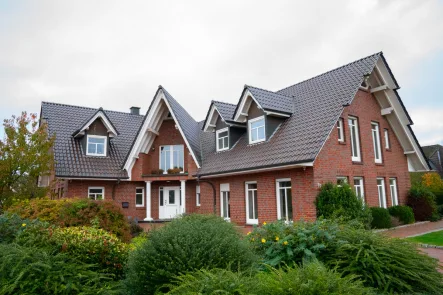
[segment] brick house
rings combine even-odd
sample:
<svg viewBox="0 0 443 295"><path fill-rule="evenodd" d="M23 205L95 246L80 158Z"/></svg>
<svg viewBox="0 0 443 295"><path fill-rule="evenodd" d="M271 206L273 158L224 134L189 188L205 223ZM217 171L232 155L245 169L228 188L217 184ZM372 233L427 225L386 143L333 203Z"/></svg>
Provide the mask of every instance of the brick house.
<svg viewBox="0 0 443 295"><path fill-rule="evenodd" d="M49 132L56 135L54 154L56 164L52 179L56 180L59 197L87 197L95 199L112 199L120 206L128 217L135 217L144 222L156 222L170 219L182 213L215 213L239 225L254 224L280 219L315 219L315 198L322 183L330 182L347 182L368 205L385 207L405 203L406 193L410 185L409 171L429 171L428 164L410 126L412 122L397 92L399 87L382 53L377 53L276 92L245 85L237 104L212 101L204 121L196 122L186 111L162 86L158 88L146 114L142 117L134 106L129 113L42 102L41 120L47 122ZM49 179L40 178L43 186Z"/></svg>
<svg viewBox="0 0 443 295"><path fill-rule="evenodd" d="M438 173L439 173L440 177L443 178L443 146L439 144L434 145L424 146L422 148L425 155L429 163L431 168Z"/></svg>

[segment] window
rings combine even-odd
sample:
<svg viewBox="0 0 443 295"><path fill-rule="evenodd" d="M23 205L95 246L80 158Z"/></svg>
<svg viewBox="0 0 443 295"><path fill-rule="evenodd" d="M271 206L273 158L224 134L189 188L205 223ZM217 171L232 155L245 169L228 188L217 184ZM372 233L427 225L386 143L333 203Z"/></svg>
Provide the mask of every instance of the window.
<svg viewBox="0 0 443 295"><path fill-rule="evenodd" d="M354 177L354 186L355 192L358 198L359 197L364 203L364 189L363 178L361 177Z"/></svg>
<svg viewBox="0 0 443 295"><path fill-rule="evenodd" d="M196 188L196 206L200 206L200 185L197 185Z"/></svg>
<svg viewBox="0 0 443 295"><path fill-rule="evenodd" d="M339 176L336 178L336 182L337 186L341 187L342 185L347 184L348 184L348 177L344 176Z"/></svg>
<svg viewBox="0 0 443 295"><path fill-rule="evenodd" d="M372 131L373 145L374 149L375 163L382 163L381 147L380 142L379 127L378 123L373 123L375 122L371 123L372 127Z"/></svg>
<svg viewBox="0 0 443 295"><path fill-rule="evenodd" d="M389 133L388 129L384 129L385 146L385 149L388 149L389 151L390 147Z"/></svg>
<svg viewBox="0 0 443 295"><path fill-rule="evenodd" d="M249 143L255 143L265 141L265 120L264 116L250 120L249 121Z"/></svg>
<svg viewBox="0 0 443 295"><path fill-rule="evenodd" d="M276 185L277 183L277 209L278 207L277 215L278 219L289 221L293 220L292 198L292 194L291 179L278 179Z"/></svg>
<svg viewBox="0 0 443 295"><path fill-rule="evenodd" d="M89 135L87 137L87 148L86 155L99 156L106 156L106 146L107 136Z"/></svg>
<svg viewBox="0 0 443 295"><path fill-rule="evenodd" d="M164 192L163 187L159 187L159 202L160 206L164 206Z"/></svg>
<svg viewBox="0 0 443 295"><path fill-rule="evenodd" d="M344 133L343 118L339 118L338 122L337 123L338 137L338 141L340 142L344 142Z"/></svg>
<svg viewBox="0 0 443 295"><path fill-rule="evenodd" d="M391 178L389 179L390 187L390 192L391 196L392 206L396 206L398 205L398 201L397 188L396 178Z"/></svg>
<svg viewBox="0 0 443 295"><path fill-rule="evenodd" d="M257 195L257 183L255 182L248 182L245 184L246 188L246 214L247 218L246 222L249 224L258 224L258 211L257 204L258 200Z"/></svg>
<svg viewBox="0 0 443 295"><path fill-rule="evenodd" d="M387 208L386 202L385 185L384 178L377 178L377 184L379 199L379 203L380 207Z"/></svg>
<svg viewBox="0 0 443 295"><path fill-rule="evenodd" d="M143 187L140 187L136 188L136 195L135 193L136 199L136 207L143 207L144 205L144 189Z"/></svg>
<svg viewBox="0 0 443 295"><path fill-rule="evenodd" d="M160 149L160 169L162 169L166 174L168 169L179 168L183 171L184 163L184 146L182 145L171 145L167 146L161 146Z"/></svg>
<svg viewBox="0 0 443 295"><path fill-rule="evenodd" d="M359 136L358 123L357 119L353 117L349 117L348 121L350 130L351 142L352 161L355 161L360 162L361 160L360 147Z"/></svg>
<svg viewBox="0 0 443 295"><path fill-rule="evenodd" d="M221 200L220 205L221 203L221 215L224 219L229 220L230 220L230 188L229 184L220 184Z"/></svg>
<svg viewBox="0 0 443 295"><path fill-rule="evenodd" d="M217 145L217 151L221 151L229 149L229 130L228 128L224 128L216 131Z"/></svg>
<svg viewBox="0 0 443 295"><path fill-rule="evenodd" d="M100 200L104 199L104 187L89 187L88 190L88 195L89 199L96 200Z"/></svg>

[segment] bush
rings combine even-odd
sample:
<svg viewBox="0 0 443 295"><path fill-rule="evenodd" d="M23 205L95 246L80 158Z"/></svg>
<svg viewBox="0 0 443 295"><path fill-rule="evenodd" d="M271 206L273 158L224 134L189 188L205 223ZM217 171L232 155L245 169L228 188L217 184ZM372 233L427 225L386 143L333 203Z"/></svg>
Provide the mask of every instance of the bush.
<svg viewBox="0 0 443 295"><path fill-rule="evenodd" d="M411 207L413 211L414 215L416 221L420 221L431 220L437 213L437 207L434 194L430 190L430 189L425 186L421 185L415 185L411 187L408 193L408 203L407 205Z"/></svg>
<svg viewBox="0 0 443 295"><path fill-rule="evenodd" d="M356 229L346 227L337 233L337 238L339 242L338 248L331 255L327 256L325 261L328 266L335 267L344 275L358 275L363 281L365 286L369 286L377 288L381 291L388 293L398 293L403 294L409 292L422 292L428 294L440 294L443 289L443 275L438 272L438 261L419 251L414 244L401 239L391 239L371 231Z"/></svg>
<svg viewBox="0 0 443 295"><path fill-rule="evenodd" d="M26 247L19 246L15 244L8 244L6 245L0 245L0 294L92 294L114 294L118 291L118 287L110 275L102 274L92 270L92 266L70 258L67 254L59 253L54 255L40 248Z"/></svg>
<svg viewBox="0 0 443 295"><path fill-rule="evenodd" d="M411 224L415 222L414 214L411 207L397 205L399 206L395 206L388 208L389 212L390 215L396 217L404 224Z"/></svg>
<svg viewBox="0 0 443 295"><path fill-rule="evenodd" d="M37 220L30 221L30 220L20 218L19 216L15 214L6 213L0 216L0 243L11 243L16 237L18 235L28 226L34 224L39 224L41 223Z"/></svg>
<svg viewBox="0 0 443 295"><path fill-rule="evenodd" d="M149 232L147 241L130 253L126 275L126 288L133 294L152 294L161 286L170 282L173 277L181 273L207 268L235 268L246 269L250 267L256 262L256 258L250 249L248 243L242 239L233 224L226 222L223 218L215 216L195 214L182 217L175 220L164 227Z"/></svg>
<svg viewBox="0 0 443 295"><path fill-rule="evenodd" d="M354 191L348 185L336 186L331 183L323 184L315 202L317 213L317 217L323 217L327 219L334 219L339 218L345 221L352 220L358 220L368 228L371 223L372 217L369 210L367 210L364 204L356 195Z"/></svg>
<svg viewBox="0 0 443 295"><path fill-rule="evenodd" d="M80 226L91 226L96 223L99 227L108 231L114 234L122 240L128 242L131 238L129 223L119 207L111 201L103 201L105 200L96 201L88 199L70 199L52 200L44 198L42 199L37 199L21 201L8 208L8 212L14 213L18 214L21 218L32 219L38 219L61 227Z"/></svg>
<svg viewBox="0 0 443 295"><path fill-rule="evenodd" d="M391 228L392 226L392 221L388 209L384 208L376 207L372 207L370 208L372 215L373 219L371 224L371 228L378 229Z"/></svg>
<svg viewBox="0 0 443 295"><path fill-rule="evenodd" d="M144 232L143 228L139 225L137 220L133 218L131 218L127 221L129 221L130 231L132 237L135 237L139 235Z"/></svg>

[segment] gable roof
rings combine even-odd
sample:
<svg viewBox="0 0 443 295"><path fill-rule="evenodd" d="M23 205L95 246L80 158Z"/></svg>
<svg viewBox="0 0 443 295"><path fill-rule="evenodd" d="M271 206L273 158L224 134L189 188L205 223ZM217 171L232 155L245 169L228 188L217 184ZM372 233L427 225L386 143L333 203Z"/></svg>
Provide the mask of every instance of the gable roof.
<svg viewBox="0 0 443 295"><path fill-rule="evenodd" d="M253 96L264 110L271 111L275 111L290 114L292 114L293 110L294 101L292 97L286 95L255 87L246 85L245 87Z"/></svg>
<svg viewBox="0 0 443 295"><path fill-rule="evenodd" d="M212 101L212 102L217 109L217 110L222 118L225 120L223 121L232 121L236 107L237 105L229 103L217 101Z"/></svg>
<svg viewBox="0 0 443 295"><path fill-rule="evenodd" d="M75 131L71 136L76 137L82 134L96 119L100 118L105 126L108 130L108 132L112 133L112 136L116 136L119 134L112 122L109 118L104 111L102 107L100 107L95 113L82 124L80 128Z"/></svg>
<svg viewBox="0 0 443 295"><path fill-rule="evenodd" d="M56 135L54 146L55 174L57 177L78 178L128 178L126 171L121 170L121 165L130 149L138 129L142 122L143 116L127 113L104 110L102 111L120 132L118 136L109 140L109 157L100 157L86 156L80 140L74 138L72 135L77 128L86 122L96 114L98 110L93 108L75 106L48 102L42 102L41 109L41 117L47 120L48 128L48 133Z"/></svg>
<svg viewBox="0 0 443 295"><path fill-rule="evenodd" d="M443 149L443 146L436 144L437 145L422 146L422 149L426 157L426 158L430 159L439 149Z"/></svg>

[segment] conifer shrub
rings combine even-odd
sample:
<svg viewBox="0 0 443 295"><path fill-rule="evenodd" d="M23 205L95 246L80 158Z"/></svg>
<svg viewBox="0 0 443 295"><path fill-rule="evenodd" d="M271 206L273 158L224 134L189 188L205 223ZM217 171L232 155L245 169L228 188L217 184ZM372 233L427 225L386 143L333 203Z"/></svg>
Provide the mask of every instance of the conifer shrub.
<svg viewBox="0 0 443 295"><path fill-rule="evenodd" d="M37 225L41 225L41 221L35 220L21 219L18 215L6 212L0 216L0 243L10 243L15 240L16 237L28 226Z"/></svg>
<svg viewBox="0 0 443 295"><path fill-rule="evenodd" d="M372 207L370 208L372 215L373 219L371 223L371 228L376 229L380 229L391 228L392 226L392 221L388 209L379 207Z"/></svg>
<svg viewBox="0 0 443 295"><path fill-rule="evenodd" d="M253 266L256 261L256 257L250 249L248 242L242 239L241 234L235 229L234 225L217 216L209 215L193 214L176 219L167 225L149 232L147 240L129 254L125 285L130 294L153 294L160 287L170 282L172 278L181 273L203 269L221 268L232 269L247 269Z"/></svg>
<svg viewBox="0 0 443 295"><path fill-rule="evenodd" d="M412 186L408 193L407 205L411 207L413 211L414 215L416 221L422 221L435 219L437 214L437 207L435 199L435 196L428 187L420 184Z"/></svg>
<svg viewBox="0 0 443 295"><path fill-rule="evenodd" d="M401 223L406 224L411 224L415 222L414 214L411 207L398 205L399 206L395 206L388 208L389 212L390 215L398 218Z"/></svg>

